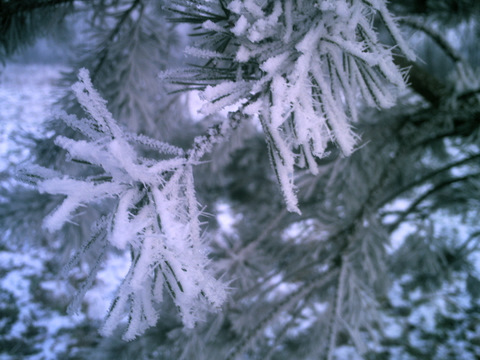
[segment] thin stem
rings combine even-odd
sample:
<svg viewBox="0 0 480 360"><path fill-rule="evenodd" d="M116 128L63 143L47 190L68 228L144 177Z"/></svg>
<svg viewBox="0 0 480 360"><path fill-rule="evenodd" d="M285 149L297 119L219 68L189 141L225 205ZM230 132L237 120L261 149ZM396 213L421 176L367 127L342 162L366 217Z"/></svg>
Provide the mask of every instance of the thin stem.
<svg viewBox="0 0 480 360"><path fill-rule="evenodd" d="M93 71L91 76L92 82L96 79L99 72L103 66L108 56L110 46L115 39L115 38L119 33L123 25L134 10L141 2L141 0L135 0L132 4L123 14L121 18L118 22L115 27L110 34L107 40L104 48L101 53L102 53L99 61L97 65Z"/></svg>
<svg viewBox="0 0 480 360"><path fill-rule="evenodd" d="M431 189L422 195L413 202L409 207L409 208L402 212L399 218L392 224L387 228L390 233L396 230L396 229L405 219L409 214L415 211L419 204L423 202L427 198L431 195L444 188L455 183L466 181L472 178L480 176L480 172L476 172L478 173L469 174L465 176L457 178L453 178L442 182L437 184Z"/></svg>
<svg viewBox="0 0 480 360"><path fill-rule="evenodd" d="M198 136L194 139L194 145L187 155L187 161L193 163L197 162L208 152L210 152L214 145L228 138L233 130L235 130L246 116L240 111L229 114L228 120L228 124L222 123L211 126L206 132L206 135Z"/></svg>
<svg viewBox="0 0 480 360"><path fill-rule="evenodd" d="M472 156L450 164L431 172L424 176L402 187L396 191L392 193L387 197L383 200L381 202L378 206L379 208L383 206L394 199L401 194L417 186L422 184L428 180L455 167L461 166L467 163L480 157L480 153L479 153Z"/></svg>
<svg viewBox="0 0 480 360"><path fill-rule="evenodd" d="M445 53L449 57L456 63L463 62L462 58L450 45L445 39L443 35L430 27L426 26L424 19L410 18L403 18L398 20L399 22L407 25L414 29L419 30L423 32L431 38Z"/></svg>
<svg viewBox="0 0 480 360"><path fill-rule="evenodd" d="M296 310L291 314L291 318L275 336L275 343L271 347L267 354L263 358L263 360L270 360L274 354L276 347L284 337L288 330L291 328L303 309L308 305L307 301L310 296L315 292L311 291L309 295L303 299L301 301L297 306Z"/></svg>
<svg viewBox="0 0 480 360"><path fill-rule="evenodd" d="M332 314L332 321L329 333L329 340L327 345L326 354L326 360L333 360L334 351L336 347L337 336L339 329L339 321L341 318L342 309L344 297L344 290L347 273L346 257L345 255L341 257L340 273L338 277L338 283L334 301L334 306Z"/></svg>

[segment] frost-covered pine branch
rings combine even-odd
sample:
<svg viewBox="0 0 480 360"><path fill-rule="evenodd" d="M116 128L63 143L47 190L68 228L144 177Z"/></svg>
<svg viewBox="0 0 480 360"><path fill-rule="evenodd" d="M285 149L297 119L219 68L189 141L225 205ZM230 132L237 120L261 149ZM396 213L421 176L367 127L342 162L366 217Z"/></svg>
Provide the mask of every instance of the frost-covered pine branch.
<svg viewBox="0 0 480 360"><path fill-rule="evenodd" d="M18 307L37 318L30 327L30 314L0 335L0 344L14 335L21 343L49 349L52 342L60 343L66 352L45 357L107 359L133 354L135 358L216 359L234 358L301 359L322 356L341 359L364 355L368 358L442 356L446 350L474 358L479 353L470 329L478 329L479 277L470 259L478 253L479 145L478 57L472 35L476 26L447 29L430 13L436 5L452 20L459 2L438 1L427 9L416 6L423 1L391 2L389 9L405 16L420 11L422 26L415 26L441 46L433 52L415 36L415 46L424 62L423 78L416 75L419 65L397 58L395 63L410 67L411 91L405 92L398 107L380 112L355 107L367 101L355 76L347 85L355 90L350 98L329 65L331 48L339 50L345 75L351 73L349 58L367 75L372 71L393 100L396 91L376 65L366 70L379 57L377 50L390 51L377 41L378 49L354 47L366 44L359 26L346 35L339 30L348 22L377 19L381 32L394 25L380 1L268 1L198 0L170 2L139 0L101 0L93 2L72 2L77 14L85 14L94 24L81 59L73 68L89 67L95 87L107 101L113 115L82 119L62 114L63 121L79 131L79 138L58 122L50 130L63 134L56 142L65 149L55 152L51 140L36 149L31 155L50 169L30 167L24 178L60 196L30 194L21 186L14 193L8 183L0 189L0 226L4 234L0 254L7 247L15 259L22 239L35 240L52 259L35 278L42 288L42 299L55 270L93 222L92 234L67 264L78 292L69 310L78 311L85 293L102 277L103 265L111 251L131 253L131 268L115 296L103 333L128 324L124 338L129 340L157 321L157 311L176 305L191 319L202 318L209 304L195 286L186 291L193 273L212 274L210 270L190 261L187 275L181 268L188 257L206 265L206 258L176 244L200 244L198 217L201 207L191 205L197 196L208 209L220 209L218 221L228 213L228 230L209 221L209 236L213 237L211 266L226 272L232 288L227 306L194 329L183 329L175 317L162 312L160 324L136 342L119 342L116 337L99 338L95 326L83 326L37 336L36 326L51 323L50 312L35 311L15 294ZM172 63L169 29L156 6L162 2L176 10L176 20L198 24L197 42L186 51L200 60L182 76L174 72L165 74L184 88L201 88L205 96L225 91L225 97L206 102L207 112L238 100L240 110L191 141L205 122L185 123L152 75ZM360 134L370 143L347 158L337 156L343 150L321 106L328 101L319 85L327 86L338 113L344 112L349 135ZM303 144L296 130L316 123L299 117L309 96L314 99L312 108L325 118L328 145L321 160L314 152L312 136ZM282 179L298 199L301 216L289 213L275 187L264 142L265 133ZM325 84L317 84L313 73L306 74L301 97L290 87L299 86L292 70L309 51L316 55ZM37 220L56 205L60 206L45 223L50 226L63 221L76 222L45 238L37 233ZM321 21L328 25L316 48L302 50L300 45ZM185 150L107 125L112 117L126 128L181 146ZM473 71L459 80L450 60L469 63ZM16 316L6 289L7 275L0 283L0 296L7 299L8 321ZM237 56L240 47L262 50L243 62ZM389 316L396 334L382 333L384 314ZM195 166L220 141L224 146L214 148L210 165ZM288 166L282 165L275 142L291 156ZM244 111L260 116L264 132L258 131L256 119L250 123ZM414 231L405 239L391 236L391 229ZM454 47L437 40L450 33L458 40ZM1 270L16 275L17 265L3 261ZM445 289L452 279L462 285L446 296ZM64 307L56 288L51 295L57 309ZM340 16L344 10L353 15L361 7L359 19ZM238 126L236 141L223 141ZM391 32L401 48L407 49L396 31ZM426 311L435 318L425 324L421 315ZM305 165L318 176L294 169ZM17 346L8 347L9 355L18 357ZM91 111L108 115L102 104ZM192 166L195 170L196 195L192 188ZM474 14L474 0L468 0L468 12ZM65 150L75 165L64 164ZM20 334L17 329L27 322L29 329ZM269 22L277 7L278 22ZM431 19L439 37L428 29ZM441 301L430 292L441 289ZM280 113L280 125L271 122ZM452 317L459 326L449 328ZM264 30L271 33L257 41ZM164 209L155 204L162 199Z"/></svg>
<svg viewBox="0 0 480 360"><path fill-rule="evenodd" d="M372 25L374 16L379 15L394 40L407 57L411 59L416 57L404 41L394 20L383 0L298 1L294 0L276 1L235 0L231 1L206 1L174 0L170 7L176 21L196 24L195 34L199 39L186 53L200 59L201 64L187 69L169 71L162 76L171 82L189 88L202 89L205 102L202 111L206 114L212 114L230 105L241 105L245 113L259 116L269 149L270 158L289 211L300 212L294 184L294 166L305 167L313 174L319 173L316 159L329 156L328 143L334 141L346 157L354 151L358 138L352 129L352 123L357 120L358 99L362 99L370 106L388 108L394 104L396 91L405 87L404 73L393 63L391 50L380 42Z"/></svg>
<svg viewBox="0 0 480 360"><path fill-rule="evenodd" d="M167 96L166 91L155 74L164 69L172 62L177 63L183 40L176 28L167 22L163 13L155 2L122 0L108 6L90 2L79 4L78 12L83 15L81 22L87 22L91 25L85 29L81 55L71 62L71 70L62 82L68 87L76 80L78 68L89 68L93 85L108 102L110 111L118 123L125 125L131 132L148 134L152 137L167 141L183 123L185 112L179 105L178 96ZM72 104L76 102L70 98L65 103L70 114L78 111ZM168 114L173 111L179 115L177 122L169 121Z"/></svg>
<svg viewBox="0 0 480 360"><path fill-rule="evenodd" d="M62 204L45 219L44 226L51 231L59 230L65 222L73 221L75 212L81 207L107 199L113 199L115 204L113 209L102 221L98 222L95 237L105 237L109 244L121 250L129 249L132 257L130 269L119 287L102 328L102 334L109 335L123 320L127 306L129 310L128 326L123 339L130 340L157 323L158 315L154 304L162 302L164 288L169 292L181 315L184 325L190 327L203 318L205 311L219 308L226 298L225 286L208 268L207 249L202 238L200 217L202 213L195 196L192 167L199 160L193 155L210 146L198 139L198 150L186 154L180 148L144 137L127 134L119 127L106 107L106 103L92 86L87 69L79 71L79 81L73 87L76 97L90 117L78 120L75 116L62 115L63 120L70 126L83 134L87 140L75 140L61 136L57 137L56 144L67 151L72 160L98 167L104 171L100 174L81 179L62 176L44 168L34 167L27 169L25 177L35 180L40 191L49 194L66 196ZM160 159L141 158L136 152L134 145L148 146L158 152Z"/></svg>

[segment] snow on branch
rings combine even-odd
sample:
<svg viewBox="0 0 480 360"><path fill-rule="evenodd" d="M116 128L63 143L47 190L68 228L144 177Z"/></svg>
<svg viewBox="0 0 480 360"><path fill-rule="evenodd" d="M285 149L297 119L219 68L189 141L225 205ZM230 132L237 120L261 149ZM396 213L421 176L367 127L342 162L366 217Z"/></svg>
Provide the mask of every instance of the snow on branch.
<svg viewBox="0 0 480 360"><path fill-rule="evenodd" d="M187 52L205 62L202 66L165 72L162 77L174 84L197 89L204 88L203 96L206 101L203 111L208 115L230 105L241 103L246 113L259 116L268 145L271 161L290 211L300 212L294 186L294 165L308 168L314 175L319 171L315 159L328 156L327 145L331 142L335 143L346 157L355 150L358 140L351 123L357 120L357 104L362 97L367 105L383 108L393 106L397 90L406 86L403 72L393 63L391 49L380 43L373 27L373 17L378 14L397 45L409 59L414 59L415 55L408 47L383 0L328 0L306 1L291 0L279 1L274 0L262 1L256 0L208 1L172 0L170 6L175 21L197 24L197 42Z"/></svg>
<svg viewBox="0 0 480 360"><path fill-rule="evenodd" d="M196 148L188 154L173 146L140 136L125 133L118 125L106 107L106 103L93 87L87 70L83 69L79 73L79 80L73 87L76 97L88 115L88 119L78 119L73 116L63 116L65 122L85 135L86 140L75 140L60 136L56 140L56 144L66 150L72 159L102 169L101 174L81 179L62 176L37 166L29 168L25 177L36 182L39 190L44 193L63 195L67 198L45 219L44 226L51 231L59 230L65 222L71 221L79 208L108 198L114 200L114 207L94 232L104 234L109 244L121 250L129 249L132 259L130 269L120 286L110 308L101 332L108 336L125 318L128 309L128 323L124 339L131 340L148 328L155 325L159 317L154 304L162 302L164 290L168 292L176 305L186 327L193 327L197 321L202 320L206 311L218 309L226 299L225 285L215 278L208 266L207 248L201 236L200 221L201 211L195 196L192 167L209 147L216 136L226 136L226 131L212 131L211 138L198 139ZM158 151L160 160L140 157L136 149L139 144ZM84 285L78 295L82 297L87 292ZM73 300L77 307L82 299ZM89 287L93 281L89 278Z"/></svg>

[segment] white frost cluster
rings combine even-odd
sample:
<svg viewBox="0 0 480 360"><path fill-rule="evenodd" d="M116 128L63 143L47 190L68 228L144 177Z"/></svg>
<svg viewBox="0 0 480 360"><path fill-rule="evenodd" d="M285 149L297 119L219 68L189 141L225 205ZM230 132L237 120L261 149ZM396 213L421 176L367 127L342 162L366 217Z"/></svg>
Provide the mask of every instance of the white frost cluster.
<svg viewBox="0 0 480 360"><path fill-rule="evenodd" d="M232 104L242 104L248 114L259 115L270 151L271 160L283 192L289 210L299 212L294 184L294 165L307 168L315 175L318 171L316 159L328 156L327 146L330 141L336 143L346 157L355 150L358 139L350 124L356 121L358 100L363 98L367 105L386 108L394 104L396 91L405 87L404 75L393 62L391 50L380 43L372 26L374 15L378 14L400 49L410 60L415 58L403 39L383 0L283 0L235 0L227 2L209 1L189 1L175 0L173 6L187 7L189 14L197 11L199 19L205 19L201 31L210 30L196 45L198 56L204 58L213 53L204 69L198 68L197 85L204 86L205 113L210 114ZM164 74L165 78L174 82L188 83L195 79L190 71L187 76L178 71Z"/></svg>
<svg viewBox="0 0 480 360"><path fill-rule="evenodd" d="M90 118L78 120L75 116L63 116L65 122L85 135L88 140L75 140L58 136L56 143L67 151L72 160L90 164L103 169L103 174L81 179L74 179L67 176L60 177L37 167L31 168L33 177L37 176L39 190L51 194L59 194L67 196L62 204L45 219L44 226L51 231L58 230L73 217L77 209L90 203L109 198L116 200L114 209L102 224L107 241L118 249L128 249L132 255L131 266L113 301L102 329L102 334L109 335L125 318L125 312L128 308L128 326L123 338L127 340L132 339L157 322L159 316L154 304L162 302L164 288L170 294L180 313L185 327L192 327L201 319L206 310L219 308L226 298L225 285L218 281L208 269L207 249L202 239L199 218L200 210L195 196L192 171L193 159L174 146L143 137L125 133L117 124L108 110L105 102L92 86L87 70L83 69L79 72L79 81L73 87L77 99L88 114ZM167 154L162 161L139 157L133 144L140 144L155 149L161 154Z"/></svg>

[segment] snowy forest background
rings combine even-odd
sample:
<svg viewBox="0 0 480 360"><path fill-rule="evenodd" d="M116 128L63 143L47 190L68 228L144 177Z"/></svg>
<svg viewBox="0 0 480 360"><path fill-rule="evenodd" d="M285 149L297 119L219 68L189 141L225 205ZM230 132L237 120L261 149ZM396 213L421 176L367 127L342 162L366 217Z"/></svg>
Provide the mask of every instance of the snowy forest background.
<svg viewBox="0 0 480 360"><path fill-rule="evenodd" d="M227 1L69 0L0 1L0 232L0 359L476 359L480 357L480 50L480 4L475 0L344 1L258 0Z"/></svg>

